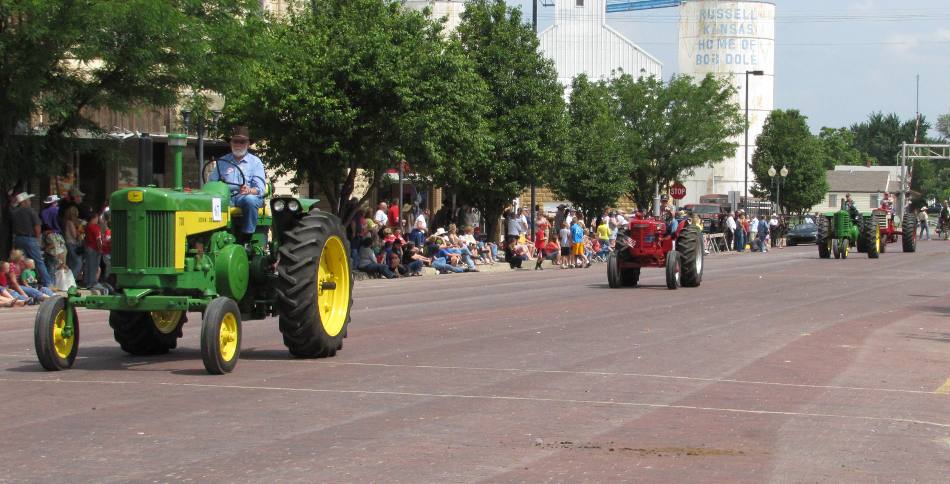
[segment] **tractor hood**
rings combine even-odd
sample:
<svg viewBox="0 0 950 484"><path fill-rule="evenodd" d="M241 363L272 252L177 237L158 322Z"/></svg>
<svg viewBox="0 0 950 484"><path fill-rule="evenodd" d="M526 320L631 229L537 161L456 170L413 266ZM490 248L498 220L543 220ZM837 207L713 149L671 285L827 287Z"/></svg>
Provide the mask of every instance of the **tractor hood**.
<svg viewBox="0 0 950 484"><path fill-rule="evenodd" d="M226 184L219 182L209 182L200 190L177 191L172 189L153 187L138 187L122 189L113 193L110 200L110 210L118 210L179 211L200 211L211 212L214 199L218 199L221 207L226 211L230 198L230 191Z"/></svg>

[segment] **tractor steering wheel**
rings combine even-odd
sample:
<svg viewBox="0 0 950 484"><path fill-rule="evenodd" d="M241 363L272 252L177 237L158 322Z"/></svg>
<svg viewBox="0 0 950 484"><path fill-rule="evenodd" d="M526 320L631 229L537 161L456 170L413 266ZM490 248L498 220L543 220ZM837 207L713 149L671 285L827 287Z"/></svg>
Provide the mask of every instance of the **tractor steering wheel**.
<svg viewBox="0 0 950 484"><path fill-rule="evenodd" d="M236 183L230 182L224 179L220 171L220 165L216 163L215 169L218 175L219 181L234 187L240 187L247 184L246 178L243 172L237 164L230 160L218 159L217 163L225 162L233 166L241 176L241 183ZM208 182L206 174L208 166L216 160L207 161L201 171L202 180L203 184Z"/></svg>

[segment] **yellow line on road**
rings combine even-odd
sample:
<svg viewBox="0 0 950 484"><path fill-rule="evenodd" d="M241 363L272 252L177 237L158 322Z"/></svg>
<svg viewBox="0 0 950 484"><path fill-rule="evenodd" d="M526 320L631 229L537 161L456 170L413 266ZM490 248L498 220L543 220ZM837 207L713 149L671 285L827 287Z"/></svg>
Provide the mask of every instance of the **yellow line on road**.
<svg viewBox="0 0 950 484"><path fill-rule="evenodd" d="M939 394L945 394L950 395L950 379L948 379L942 386L937 389L934 393Z"/></svg>

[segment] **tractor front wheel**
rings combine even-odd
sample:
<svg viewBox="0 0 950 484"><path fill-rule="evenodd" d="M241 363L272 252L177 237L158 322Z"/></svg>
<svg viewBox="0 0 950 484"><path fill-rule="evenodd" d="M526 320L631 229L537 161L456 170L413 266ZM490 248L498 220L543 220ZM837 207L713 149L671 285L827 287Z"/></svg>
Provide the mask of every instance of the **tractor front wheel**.
<svg viewBox="0 0 950 484"><path fill-rule="evenodd" d="M675 290L680 286L681 272L681 264L679 251L672 251L667 254L666 263L666 282L668 289Z"/></svg>
<svg viewBox="0 0 950 484"><path fill-rule="evenodd" d="M851 240L847 238L840 240L839 246L839 250L841 255L841 259L846 259L849 255L851 244Z"/></svg>
<svg viewBox="0 0 950 484"><path fill-rule="evenodd" d="M122 350L132 355L141 356L166 354L170 349L176 348L178 339L182 337L182 326L187 320L184 311L129 312L121 311L110 311L109 323L113 330L115 340L119 343Z"/></svg>
<svg viewBox="0 0 950 484"><path fill-rule="evenodd" d="M342 226L336 216L320 211L313 211L301 219L296 227L285 233L278 263L278 299L279 327L286 345L293 356L305 358L333 357L341 346L349 324L352 301L352 283L346 239Z"/></svg>
<svg viewBox="0 0 950 484"><path fill-rule="evenodd" d="M701 283L703 274L704 256L702 230L697 226L690 226L681 234L677 242L677 250L680 256L682 271L682 287L698 287Z"/></svg>
<svg viewBox="0 0 950 484"><path fill-rule="evenodd" d="M59 296L55 296L43 302L38 310L35 318L34 333L35 350L39 361L44 369L52 371L65 370L72 367L78 352L79 340L79 324L75 309L71 309L73 322L71 332L66 326L66 298Z"/></svg>
<svg viewBox="0 0 950 484"><path fill-rule="evenodd" d="M610 288L618 288L622 287L622 278L618 258L616 252L611 252L608 257L607 266L607 270L608 284Z"/></svg>
<svg viewBox="0 0 950 484"><path fill-rule="evenodd" d="M218 375L231 372L235 367L239 359L241 342L241 313L236 301L226 297L219 297L212 300L205 310L202 323L200 344L203 363L208 373Z"/></svg>
<svg viewBox="0 0 950 484"><path fill-rule="evenodd" d="M831 242L831 250L833 254L835 259L840 259L841 257L840 242L838 239L832 239Z"/></svg>

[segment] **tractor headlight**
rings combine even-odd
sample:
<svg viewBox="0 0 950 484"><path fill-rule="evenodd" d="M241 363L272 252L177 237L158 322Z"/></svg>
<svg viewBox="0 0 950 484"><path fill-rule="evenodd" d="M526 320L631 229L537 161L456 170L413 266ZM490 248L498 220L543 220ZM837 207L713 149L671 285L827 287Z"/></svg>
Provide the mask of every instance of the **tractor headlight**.
<svg viewBox="0 0 950 484"><path fill-rule="evenodd" d="M294 212L296 212L300 210L300 205L298 201L296 200L290 200L287 204L288 209Z"/></svg>
<svg viewBox="0 0 950 484"><path fill-rule="evenodd" d="M277 200L273 202L273 207L272 207L275 212L280 212L284 210L285 206L285 202L282 200Z"/></svg>

